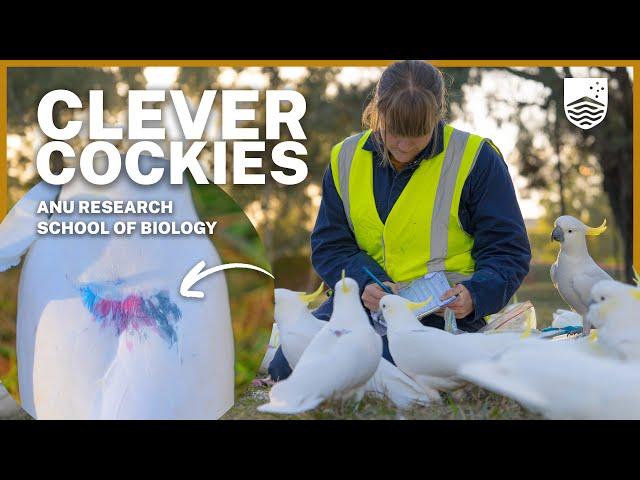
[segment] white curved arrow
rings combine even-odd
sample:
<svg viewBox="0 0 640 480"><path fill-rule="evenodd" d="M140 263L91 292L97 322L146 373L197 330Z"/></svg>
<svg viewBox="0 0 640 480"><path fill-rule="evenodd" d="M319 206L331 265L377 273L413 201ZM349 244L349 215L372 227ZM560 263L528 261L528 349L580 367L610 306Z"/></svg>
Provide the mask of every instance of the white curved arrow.
<svg viewBox="0 0 640 480"><path fill-rule="evenodd" d="M180 293L183 297L192 298L204 298L204 292L196 290L191 290L191 287L200 280L214 273L225 270L238 268L255 270L274 278L271 273L259 267L250 264L236 263L223 264L204 270L205 265L205 261L200 261L188 272L181 282Z"/></svg>

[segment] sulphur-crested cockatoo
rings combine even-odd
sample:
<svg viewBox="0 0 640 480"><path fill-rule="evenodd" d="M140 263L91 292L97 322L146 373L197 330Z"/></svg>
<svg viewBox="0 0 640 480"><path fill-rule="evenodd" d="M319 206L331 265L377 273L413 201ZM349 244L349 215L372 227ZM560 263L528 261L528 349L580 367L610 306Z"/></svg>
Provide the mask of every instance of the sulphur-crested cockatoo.
<svg viewBox="0 0 640 480"><path fill-rule="evenodd" d="M606 219L600 227L593 228L586 225L572 216L564 215L556 219L551 236L552 240L559 242L561 246L556 262L552 265L550 270L551 280L561 296L569 306L584 318L589 306L591 289L597 281L613 279L589 256L586 241L586 236L596 236L602 234L606 229ZM588 323L583 321L584 332L588 333L591 327Z"/></svg>
<svg viewBox="0 0 640 480"><path fill-rule="evenodd" d="M180 295L180 283L185 274L201 260L214 267L222 261L208 237L180 235L143 235L139 226L131 235L114 235L114 225L124 217L112 213L100 215L80 214L79 201L137 201L164 200L172 202L173 213L127 215L125 220L195 222L198 218L187 182L171 185L167 160L140 156L140 169L164 169L164 175L157 184L144 186L135 183L124 170L112 184L101 186L93 185L79 175L61 188L39 183L17 203L0 227L0 262L3 267L14 265L28 247L21 274L18 297L17 330L18 375L22 407L37 419L217 419L234 404L234 348L227 288L224 274L213 275L199 286L205 293L205 299L187 298ZM60 201L76 202L73 214L52 214L48 222L104 222L108 235L35 235L37 222L48 219L36 214L38 202L54 200L57 195Z"/></svg>
<svg viewBox="0 0 640 480"><path fill-rule="evenodd" d="M438 329L422 325L412 311L412 307L420 306L396 295L385 295L380 302L380 307L387 322L387 333L390 351L398 367L421 385L443 391L453 390L462 386L466 383L458 377L457 372L462 364L488 358L514 343L521 342L531 334L531 326L523 333L506 332L489 334L477 333L466 333L457 335Z"/></svg>
<svg viewBox="0 0 640 480"><path fill-rule="evenodd" d="M307 309L307 305L321 293L323 285L321 284L318 290L311 294L283 289L275 289L275 318L278 326L279 340L283 353L291 368L295 368L304 351L315 336L327 323L318 319ZM367 383L365 387L365 393L370 393L375 396L387 398L399 408L405 408L413 403L420 404L425 404L440 400L439 394L434 389L424 389L390 362L382 358L376 372Z"/></svg>
<svg viewBox="0 0 640 480"><path fill-rule="evenodd" d="M597 330L598 344L610 353L617 355L622 359L636 361L640 359L640 289L614 280L604 280L595 284L591 291L591 303L586 318Z"/></svg>
<svg viewBox="0 0 640 480"><path fill-rule="evenodd" d="M640 419L640 371L635 364L626 364L610 357L593 354L584 346L587 342L549 342L543 346L521 346L508 349L496 358L478 362L471 362L462 366L458 374L466 380L496 393L512 398L528 409L538 412L551 419Z"/></svg>
<svg viewBox="0 0 640 480"><path fill-rule="evenodd" d="M327 322L318 319L308 310L307 305L322 293L323 283L314 293L310 294L279 288L274 290L275 302L274 316L278 327L280 344L284 355L292 370L296 366L304 351L315 336Z"/></svg>
<svg viewBox="0 0 640 480"><path fill-rule="evenodd" d="M257 408L264 412L295 414L314 409L323 401L330 398L343 399L353 397L359 401L364 394L366 382L375 374L382 355L382 340L369 323L369 319L360 301L358 284L352 278L344 278L336 284L334 291L334 308L330 319L317 334L305 350L296 367L288 378L274 385L269 394L270 402Z"/></svg>

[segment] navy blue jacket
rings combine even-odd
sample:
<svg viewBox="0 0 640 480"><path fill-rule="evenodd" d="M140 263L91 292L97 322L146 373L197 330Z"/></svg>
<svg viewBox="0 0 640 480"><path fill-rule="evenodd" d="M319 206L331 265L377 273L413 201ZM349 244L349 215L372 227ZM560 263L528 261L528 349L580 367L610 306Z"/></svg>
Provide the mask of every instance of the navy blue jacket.
<svg viewBox="0 0 640 480"><path fill-rule="evenodd" d="M464 324L476 324L471 330L479 328L482 317L499 311L506 305L529 271L531 252L526 230L507 165L500 154L485 141L462 190L458 217L464 230L475 239L471 253L476 263L476 270L471 279L462 282L471 294L475 309L469 316L458 321L459 328L466 329ZM319 276L332 288L340 278L342 269L346 269L346 275L356 280L362 290L372 281L361 269L364 265L383 281L393 281L377 262L359 247L348 224L341 199L335 187L330 164L323 178L323 196L315 226L311 235L312 263ZM374 173L373 177L375 202L380 219L384 222L400 194L421 162L428 161L434 139L408 167L398 173L392 165L382 166L381 155L371 135L363 147L373 153ZM319 319L328 320L332 310L331 298L313 312ZM438 126L440 130L433 156L443 151L444 125L442 121Z"/></svg>

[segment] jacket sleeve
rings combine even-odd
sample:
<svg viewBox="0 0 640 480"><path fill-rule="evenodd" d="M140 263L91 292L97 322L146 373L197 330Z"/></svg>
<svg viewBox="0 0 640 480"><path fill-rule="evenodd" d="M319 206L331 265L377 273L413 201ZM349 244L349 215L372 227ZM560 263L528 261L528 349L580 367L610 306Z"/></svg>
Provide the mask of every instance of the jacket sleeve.
<svg viewBox="0 0 640 480"><path fill-rule="evenodd" d="M323 180L323 196L315 226L311 235L312 263L316 271L329 287L333 288L341 276L341 271L345 270L346 275L357 281L361 294L366 285L373 282L363 270L364 265L382 281L392 281L389 276L373 258L359 248L354 235L348 224L342 201L335 187L330 165L325 172Z"/></svg>
<svg viewBox="0 0 640 480"><path fill-rule="evenodd" d="M461 282L469 291L474 303L474 320L499 311L505 306L519 287L529 270L531 251L526 229L506 163L500 154L486 142L481 149L475 164L463 188L459 212L460 221L465 231L474 237L472 256L476 263L476 270L471 279Z"/></svg>

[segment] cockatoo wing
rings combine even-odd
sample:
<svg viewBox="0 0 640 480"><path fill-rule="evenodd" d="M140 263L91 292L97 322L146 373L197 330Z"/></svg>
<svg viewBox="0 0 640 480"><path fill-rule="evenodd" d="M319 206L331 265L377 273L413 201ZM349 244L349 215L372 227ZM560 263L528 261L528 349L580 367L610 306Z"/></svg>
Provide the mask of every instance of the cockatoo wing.
<svg viewBox="0 0 640 480"><path fill-rule="evenodd" d="M428 385L421 385L387 360L382 358L376 371L366 385L366 392L379 396L388 398L397 408L404 409L414 404L420 404L424 405L441 400L439 393Z"/></svg>
<svg viewBox="0 0 640 480"><path fill-rule="evenodd" d="M313 335L309 335L309 332L305 332L292 330L283 333L280 338L283 353L291 368L295 368L306 348L313 339Z"/></svg>
<svg viewBox="0 0 640 480"><path fill-rule="evenodd" d="M460 370L460 376L473 383L516 400L527 408L543 413L548 419L581 419L636 418L640 413L639 403L640 393L637 387L640 375L634 365L621 362L612 357L603 356L592 348L593 343L576 342L543 342L510 348L501 355L489 361L477 362L463 366Z"/></svg>
<svg viewBox="0 0 640 480"><path fill-rule="evenodd" d="M486 361L474 362L462 366L459 371L459 375L466 380L481 387L516 400L527 408L537 411L542 411L547 407L548 403L544 396L531 387L525 380L504 370L500 364L496 362Z"/></svg>
<svg viewBox="0 0 640 480"><path fill-rule="evenodd" d="M557 262L551 265L550 270L551 281L556 289L558 288L557 273L557 267L558 269Z"/></svg>
<svg viewBox="0 0 640 480"><path fill-rule="evenodd" d="M304 351L297 364L301 365L308 361L315 361L316 357L324 358L333 351L333 350L342 338L332 332L332 327L328 322L313 338Z"/></svg>
<svg viewBox="0 0 640 480"><path fill-rule="evenodd" d="M590 269L587 271L573 276L570 281L571 288L581 303L582 311L587 311L590 301L590 295L591 289L596 282L603 280L613 280L606 272L596 265L594 265L595 268Z"/></svg>
<svg viewBox="0 0 640 480"><path fill-rule="evenodd" d="M420 376L446 378L454 377L460 365L472 361L486 358L490 355L481 344L482 339L470 334L456 335L434 329L424 328L398 333L388 333L391 354L399 367L413 377Z"/></svg>
<svg viewBox="0 0 640 480"><path fill-rule="evenodd" d="M19 264L21 258L37 237L36 227L38 222L48 218L43 214L36 214L38 206L41 201L52 201L56 199L61 187L40 182L30 190L14 205L0 225L0 271L4 271Z"/></svg>
<svg viewBox="0 0 640 480"><path fill-rule="evenodd" d="M317 319L308 313L309 317L300 319L301 320L286 330L282 330L281 341L283 352L291 368L295 367L309 344L318 333L328 323Z"/></svg>

